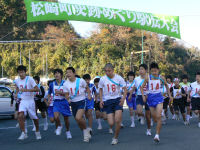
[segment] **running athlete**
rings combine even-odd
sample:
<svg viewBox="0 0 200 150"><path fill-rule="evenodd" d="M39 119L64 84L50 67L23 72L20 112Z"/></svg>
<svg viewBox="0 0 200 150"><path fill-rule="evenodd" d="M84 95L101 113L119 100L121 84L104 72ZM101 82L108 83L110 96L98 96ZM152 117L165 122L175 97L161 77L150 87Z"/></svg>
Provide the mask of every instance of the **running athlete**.
<svg viewBox="0 0 200 150"><path fill-rule="evenodd" d="M145 80L140 89L142 94L143 99L146 103L146 101L150 108L151 114L154 120L157 124L156 129L156 133L154 139L154 140L157 144L160 140L159 136L162 125L161 114L162 114L163 106L163 97L161 91L161 86L165 85L167 90L170 97L171 99L171 95L166 81L163 77L159 75L159 68L157 63L152 63L150 66L150 75L146 75ZM147 98L144 94L144 90L143 89L146 85L147 84L148 86L148 91Z"/></svg>
<svg viewBox="0 0 200 150"><path fill-rule="evenodd" d="M147 136L151 136L151 115L149 107L145 101L144 103L144 99L143 101L141 90L140 90L143 83L144 82L147 71L147 69L148 69L146 64L141 64L139 67L139 75L141 76L136 77L135 80L135 85L133 89L131 91L131 95L135 90L136 88L136 99L137 113L140 120L140 122L143 126L144 125L144 121L143 106L145 106L145 115L147 123L147 127L146 134ZM143 87L143 92L144 90L143 94L146 95L147 93L147 85Z"/></svg>
<svg viewBox="0 0 200 150"><path fill-rule="evenodd" d="M15 80L16 88L16 95L18 95L19 103L19 111L18 115L19 125L22 132L20 137L17 139L22 140L28 138L27 133L25 130L25 125L24 120L25 122L25 115L27 111L30 117L34 122L36 129L35 135L37 140L41 139L41 136L39 130L39 120L36 114L35 104L34 99L34 92L38 92L39 90L35 82L32 77L28 76L26 76L26 67L22 65L21 65L19 66L18 66L17 70L19 77L20 78Z"/></svg>
<svg viewBox="0 0 200 150"><path fill-rule="evenodd" d="M178 78L174 78L175 87L174 85L170 90L171 94L172 92L173 100L173 106L176 116L176 120L179 120L179 111L181 112L184 123L186 126L188 123L187 121L186 123L185 108L185 102L183 98L183 96L187 96L186 95L184 88L180 86L179 81L179 79Z"/></svg>
<svg viewBox="0 0 200 150"><path fill-rule="evenodd" d="M43 100L45 99L43 99L45 95L45 91L43 86L40 83L40 77L38 76L34 76L33 78L35 81L40 91L35 93L34 98L36 106L36 115L38 110L41 112L41 115L44 120L44 128L43 128L45 132L48 128L47 115L47 107L45 102ZM35 127L34 125L33 131L35 131Z"/></svg>
<svg viewBox="0 0 200 150"><path fill-rule="evenodd" d="M194 113L199 116L199 121L198 126L200 129L200 72L197 72L196 75L196 81L192 83L191 84L191 85L188 96L188 102L191 102L192 107L192 111L196 112Z"/></svg>
<svg viewBox="0 0 200 150"><path fill-rule="evenodd" d="M190 107L191 103L189 102L187 102L188 93L190 86L190 82L188 82L188 77L186 74L182 76L182 83L181 81L180 86L184 88L186 95L187 96L183 96L184 102L185 102L185 106L187 111L186 119L189 124L190 119L190 115L191 111Z"/></svg>
<svg viewBox="0 0 200 150"><path fill-rule="evenodd" d="M63 78L63 71L60 69L55 69L54 72L55 81L51 82L50 85L48 93L48 101L49 105L52 103L51 96L53 93L53 107L54 117L56 125L56 135L61 135L62 129L61 123L59 115L61 114L63 115L66 129L66 135L67 139L72 139L72 136L70 130L69 116L71 116L71 112L68 101L65 99L64 86L65 81L61 78Z"/></svg>
<svg viewBox="0 0 200 150"><path fill-rule="evenodd" d="M134 90L131 96L130 92L133 88L135 84L135 79L134 81L135 77L135 73L131 71L129 73L128 71L127 77L128 81L127 81L126 85L128 92L126 100L126 102L129 108L131 123L130 127L133 127L131 128L135 127L135 123L134 119L135 121L134 116L134 111L136 114L136 99L135 92Z"/></svg>
<svg viewBox="0 0 200 150"><path fill-rule="evenodd" d="M101 118L103 117L102 110L100 107L100 99L99 92L99 88L98 83L99 85L100 78L95 78L94 80L94 84L95 86L93 92L94 90L95 99L94 97L95 102L94 106L95 108L96 118L98 126L97 129L100 130L102 129Z"/></svg>
<svg viewBox="0 0 200 150"><path fill-rule="evenodd" d="M126 84L123 78L120 76L114 73L114 68L112 64L111 63L107 63L109 64L106 64L104 69L106 74L105 76L101 77L99 84L100 94L100 107L105 109L106 110L108 123L111 126L109 127L113 127L115 123L115 133L113 138L111 144L114 145L118 143L118 136L120 131L122 119L122 115L123 105L126 98L127 93ZM122 99L121 96L120 87L122 87L123 91L124 91ZM104 98L104 102L103 100Z"/></svg>
<svg viewBox="0 0 200 150"><path fill-rule="evenodd" d="M93 118L92 113L94 109L94 97L93 99L94 92L93 90L94 84L90 83L91 77L89 74L85 74L84 76L83 74L83 78L86 82L88 87L89 87L92 98L92 100L88 99L88 96L86 92L86 108L85 115L88 120L88 129L90 132L90 134L92 134L92 130Z"/></svg>
<svg viewBox="0 0 200 150"><path fill-rule="evenodd" d="M89 130L88 130L86 126L86 122L84 118L84 116L86 108L86 100L85 102L86 96L86 91L88 95L88 99L91 100L91 94L90 90L85 81L85 80L76 77L75 70L73 67L68 67L66 70L67 81L65 82L64 87L65 96L68 101L71 105L73 115L79 127L83 132L84 139L82 140L85 142L89 142L90 138L91 140L91 135Z"/></svg>

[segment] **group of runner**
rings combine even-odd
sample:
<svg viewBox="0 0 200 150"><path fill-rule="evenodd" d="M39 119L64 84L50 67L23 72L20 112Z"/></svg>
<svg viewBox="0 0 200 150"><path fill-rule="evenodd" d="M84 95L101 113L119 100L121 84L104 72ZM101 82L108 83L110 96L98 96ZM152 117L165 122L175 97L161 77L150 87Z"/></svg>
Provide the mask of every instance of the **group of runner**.
<svg viewBox="0 0 200 150"><path fill-rule="evenodd" d="M174 80L170 75L165 77L160 75L159 67L157 63L153 62L150 66L149 71L146 64L141 64L139 67L139 74L138 78L133 71L128 72L126 80L122 77L114 72L114 67L110 62L104 66L105 75L101 77L96 77L91 83L91 76L88 74L84 74L82 78L76 74L74 67L68 67L64 73L61 69L55 69L53 73L55 79L48 81L48 89L45 93L44 87L40 83L40 77L38 76L31 77L26 75L26 67L22 65L18 66L17 70L19 78L15 80L16 89L14 93L14 97L16 101L16 109L17 113L16 117L20 128L22 132L18 139L21 140L28 138L26 120L27 113L33 121L33 130L38 140L42 138L39 129L38 109L41 113L41 117L44 122L44 131L48 130L48 121L47 117L49 117L51 123L55 123L55 135L61 135L63 126L60 119L60 115L63 115L66 131L66 139L72 139L72 135L70 131L70 124L69 117L73 115L78 126L83 133L83 142L89 142L92 137L93 115L93 110L95 109L98 130L102 129L101 119L107 120L108 126L108 132L113 135L111 142L112 145L117 144L121 127L123 126L122 121L123 106L126 101L130 114L130 127L135 128L135 120L139 120L142 125L145 124L145 119L147 126L146 135L151 137L152 133L151 130L153 123L156 124L156 132L153 139L157 144L160 140L160 133L162 124L166 124L169 117L168 108L172 115L172 119L179 120L179 112L181 113L184 125L189 125L192 112L199 118L198 126L200 129L200 72L196 72L196 81L192 83L188 83L188 75L183 75L180 80L177 76Z"/></svg>

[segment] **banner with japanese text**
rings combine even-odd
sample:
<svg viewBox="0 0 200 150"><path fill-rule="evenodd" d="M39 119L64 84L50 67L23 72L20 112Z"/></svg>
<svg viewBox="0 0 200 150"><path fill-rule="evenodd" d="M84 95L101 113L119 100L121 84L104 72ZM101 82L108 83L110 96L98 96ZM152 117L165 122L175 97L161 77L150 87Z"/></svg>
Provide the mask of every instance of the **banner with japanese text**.
<svg viewBox="0 0 200 150"><path fill-rule="evenodd" d="M123 26L154 32L176 38L181 38L180 33L179 16L172 16L160 15L149 13L131 11L119 9L107 8L92 6L72 4L63 3L59 3L40 1L24 0L27 12L27 22L45 21L62 20L70 20L81 21L101 23L108 24Z"/></svg>

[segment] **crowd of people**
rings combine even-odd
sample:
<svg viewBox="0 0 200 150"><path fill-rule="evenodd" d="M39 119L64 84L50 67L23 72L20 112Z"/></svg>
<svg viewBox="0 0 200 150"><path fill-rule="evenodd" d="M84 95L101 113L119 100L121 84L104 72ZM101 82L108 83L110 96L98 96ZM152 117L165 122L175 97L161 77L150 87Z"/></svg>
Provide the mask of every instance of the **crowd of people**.
<svg viewBox="0 0 200 150"><path fill-rule="evenodd" d="M84 74L82 78L76 74L74 67L68 67L64 73L61 69L55 69L53 73L55 79L48 81L48 90L45 91L44 87L40 83L40 77L38 76L31 77L26 75L26 67L22 65L18 66L17 70L19 78L14 81L16 88L14 94L14 98L16 102L16 118L21 131L21 136L17 139L22 140L28 138L26 116L28 114L33 122L33 131L35 131L36 138L37 140L42 139L39 129L38 109L41 113L41 120L44 121L44 131L48 130L48 117L51 123L55 123L55 135L61 135L63 126L65 125L66 135L66 139L72 139L72 134L70 131L70 124L69 117L73 115L78 127L83 134L83 142L89 142L92 137L93 128L93 110L96 114L97 129L102 130L102 118L108 123L108 132L113 135L111 142L112 145L118 144L118 139L121 127L123 126L122 120L123 106L126 101L130 114L130 127L132 128L136 127L135 120L139 120L140 124L144 125L146 120L147 129L146 132L147 137L152 135L151 129L154 123L156 128L156 132L153 139L156 143L160 143L160 135L162 124L166 124L170 115L175 120L179 120L180 114L181 114L184 125L189 125L193 113L199 118L198 126L200 129L200 72L196 72L196 81L192 83L189 83L188 76L184 75L180 78L176 77L173 79L170 75L164 76L166 77L160 75L159 67L157 63L153 62L150 66L149 71L146 64L141 64L139 67L139 74L136 78L134 71L127 72L126 80L122 77L114 72L114 67L110 62L104 66L105 75L101 77L96 77L91 83L91 76L88 74ZM62 115L64 119L64 125L61 124L60 115Z"/></svg>

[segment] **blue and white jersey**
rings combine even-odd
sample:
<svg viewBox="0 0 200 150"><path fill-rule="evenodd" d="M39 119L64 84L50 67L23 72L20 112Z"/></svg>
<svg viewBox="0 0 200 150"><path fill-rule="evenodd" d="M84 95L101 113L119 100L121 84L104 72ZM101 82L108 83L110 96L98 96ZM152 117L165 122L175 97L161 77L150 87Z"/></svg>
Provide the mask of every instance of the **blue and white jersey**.
<svg viewBox="0 0 200 150"><path fill-rule="evenodd" d="M63 85L65 82L66 81L62 80L59 86L58 83L55 81L51 82L49 86L48 94L50 95L53 94L53 99L56 100L64 100L65 98L65 96L59 94L55 94L56 91L60 91L63 92L64 86Z"/></svg>

